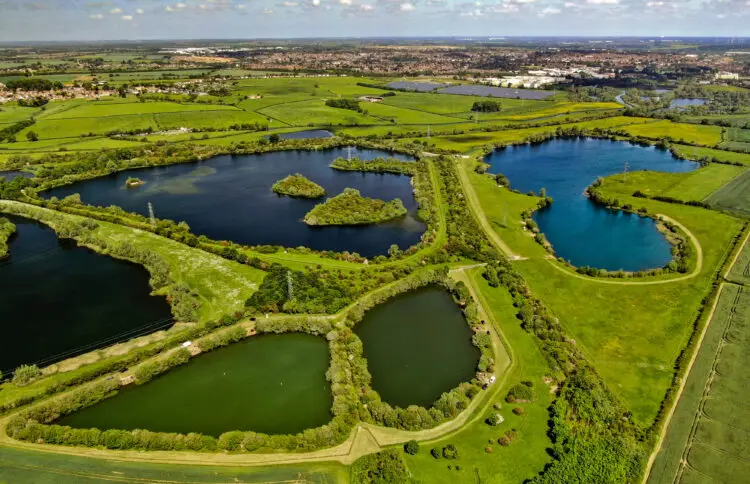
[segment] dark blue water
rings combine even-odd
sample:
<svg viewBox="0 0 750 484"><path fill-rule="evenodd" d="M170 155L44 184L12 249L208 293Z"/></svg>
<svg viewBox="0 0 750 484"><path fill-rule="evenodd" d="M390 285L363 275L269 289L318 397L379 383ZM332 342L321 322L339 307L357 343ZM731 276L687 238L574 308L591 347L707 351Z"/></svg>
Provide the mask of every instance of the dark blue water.
<svg viewBox="0 0 750 484"><path fill-rule="evenodd" d="M227 240L250 245L272 244L290 247L306 246L313 249L357 252L366 257L386 253L392 243L404 249L418 242L426 226L416 218L417 206L408 176L337 171L328 166L338 156L347 156L347 148L318 151L286 151L244 156L221 156L202 162L132 170L51 190L44 195L62 197L79 192L84 202L101 206L117 205L128 211L148 215L147 204L152 202L156 217L187 222L194 232L218 240ZM356 227L308 227L302 220L305 214L321 201L284 197L270 191L274 182L294 173L300 173L324 187L328 197L337 195L348 187L359 189L363 196L389 200L400 197L409 212L404 218L381 224ZM393 156L388 152L373 150L352 150L352 155L368 160L378 156ZM128 177L137 177L147 182L140 187L127 189L124 184Z"/></svg>
<svg viewBox="0 0 750 484"><path fill-rule="evenodd" d="M671 246L658 230L652 219L621 212L613 212L590 201L584 194L584 190L599 177L620 173L628 161L630 171L645 169L666 172L683 172L692 170L700 165L694 162L675 159L669 152L650 147L642 147L625 142L594 139L557 139L537 145L523 145L492 153L485 160L491 164L490 173L502 173L509 178L511 187L526 192L532 190L538 193L543 186L555 201L552 206L535 214L535 220L554 248L557 255L577 266L589 266L611 270L635 271L665 266L671 259Z"/></svg>
<svg viewBox="0 0 750 484"><path fill-rule="evenodd" d="M32 220L0 214L15 223L18 231L9 242L10 258L0 263L0 368L8 376L11 370L22 364L46 364L170 326L171 314L165 297L150 296L149 275L143 267L97 254L68 240L59 240L51 229Z"/></svg>
<svg viewBox="0 0 750 484"><path fill-rule="evenodd" d="M281 139L312 139L327 138L335 136L330 131L326 130L306 130L300 131L278 134Z"/></svg>
<svg viewBox="0 0 750 484"><path fill-rule="evenodd" d="M12 180L18 177L28 178L32 178L34 175L31 173L20 171L0 171L0 177L8 181Z"/></svg>

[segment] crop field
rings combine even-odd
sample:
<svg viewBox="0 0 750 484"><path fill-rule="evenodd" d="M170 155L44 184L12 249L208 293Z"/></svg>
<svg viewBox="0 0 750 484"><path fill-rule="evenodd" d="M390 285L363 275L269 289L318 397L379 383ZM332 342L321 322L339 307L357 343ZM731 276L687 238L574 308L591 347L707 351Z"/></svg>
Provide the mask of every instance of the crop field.
<svg viewBox="0 0 750 484"><path fill-rule="evenodd" d="M748 445L750 441L750 412L745 404L747 393L747 376L746 369L750 361L746 348L750 341L750 293L745 286L726 284L724 288L680 400L667 433L665 444L658 455L648 482L653 484L707 482L741 482L750 470L750 465L747 461Z"/></svg>
<svg viewBox="0 0 750 484"><path fill-rule="evenodd" d="M750 174L746 172L731 181L707 198L706 201L712 205L720 209L729 211L729 212L746 216L750 216Z"/></svg>

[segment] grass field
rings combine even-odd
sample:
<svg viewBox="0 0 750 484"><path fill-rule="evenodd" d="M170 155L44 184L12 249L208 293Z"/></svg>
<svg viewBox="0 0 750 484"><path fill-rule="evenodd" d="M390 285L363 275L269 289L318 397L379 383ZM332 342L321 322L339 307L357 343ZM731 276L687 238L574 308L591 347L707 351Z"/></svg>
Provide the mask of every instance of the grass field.
<svg viewBox="0 0 750 484"><path fill-rule="evenodd" d="M647 171L630 172L625 179L621 177L610 178L610 182L618 184L618 192L632 193L638 190L650 196L666 196L685 201L701 201L737 177L741 176L747 169L743 167L721 164L709 164L693 171L681 173L671 173Z"/></svg>
<svg viewBox="0 0 750 484"><path fill-rule="evenodd" d="M717 208L731 212L739 215L750 216L750 175L747 171L727 184L707 198L706 201Z"/></svg>
<svg viewBox="0 0 750 484"><path fill-rule="evenodd" d="M713 147L722 141L722 127L675 123L667 120L659 120L640 125L634 125L622 128L626 132L634 136L640 136L651 139L656 139L667 137L677 141L684 140L688 140L701 145Z"/></svg>
<svg viewBox="0 0 750 484"><path fill-rule="evenodd" d="M719 302L668 429L665 442L658 454L648 482L654 484L706 482L743 482L750 471L750 463L747 459L750 452L750 411L746 405L747 389L747 366L750 361L746 348L750 341L750 293L745 286L727 284L723 288Z"/></svg>
<svg viewBox="0 0 750 484"><path fill-rule="evenodd" d="M168 102L130 102L128 103L92 103L84 104L63 112L47 116L46 119L51 119L88 118L95 117L97 118L130 115L142 115L146 114L203 111L238 110L236 107L210 104L195 104Z"/></svg>
<svg viewBox="0 0 750 484"><path fill-rule="evenodd" d="M623 400L639 423L648 424L655 417L672 377L674 363L686 343L704 296L709 290L714 271L726 255L732 238L740 228L740 222L734 218L698 208L633 198L631 188L620 187L607 178L602 187L603 191L635 206L647 206L650 211L670 216L686 226L700 240L704 253L704 264L699 276L684 281L655 285L635 285L603 284L595 280L576 277L569 272L561 270L546 258L547 252L520 228L520 210L536 204L536 199L499 188L489 178L471 173L470 177L489 222L504 241L520 256L528 258L517 263L536 296L541 298L555 314L592 362L613 391ZM507 214L507 224L502 224Z"/></svg>
<svg viewBox="0 0 750 484"><path fill-rule="evenodd" d="M750 154L738 153L728 151L706 148L675 144L671 146L679 153L687 158L699 161L704 160L710 161L714 159L722 162L735 163L740 163L744 165L750 165Z"/></svg>
<svg viewBox="0 0 750 484"><path fill-rule="evenodd" d="M348 482L348 470L345 466L335 463L310 463L298 466L245 467L151 464L110 461L94 458L59 455L0 447L0 484L32 483L39 484L48 484L109 483L113 482L130 483L165 483L188 482L198 484L297 482L321 484L334 484Z"/></svg>

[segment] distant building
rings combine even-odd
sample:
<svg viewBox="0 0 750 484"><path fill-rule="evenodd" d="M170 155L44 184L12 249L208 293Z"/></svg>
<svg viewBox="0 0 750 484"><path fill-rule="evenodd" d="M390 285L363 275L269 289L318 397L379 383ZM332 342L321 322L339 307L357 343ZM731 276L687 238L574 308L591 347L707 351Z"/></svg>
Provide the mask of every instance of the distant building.
<svg viewBox="0 0 750 484"><path fill-rule="evenodd" d="M730 72L721 71L716 74L715 78L718 80L738 80L739 78L739 74Z"/></svg>

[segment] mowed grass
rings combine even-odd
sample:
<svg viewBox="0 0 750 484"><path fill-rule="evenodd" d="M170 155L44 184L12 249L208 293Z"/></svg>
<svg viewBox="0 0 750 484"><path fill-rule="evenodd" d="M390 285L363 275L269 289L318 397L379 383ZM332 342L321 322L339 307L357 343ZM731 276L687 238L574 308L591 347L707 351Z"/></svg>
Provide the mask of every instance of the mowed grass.
<svg viewBox="0 0 750 484"><path fill-rule="evenodd" d="M663 444L656 458L648 484L707 482L743 482L750 471L750 464L747 459L750 454L750 411L745 404L748 394L746 369L750 359L746 349L750 341L750 292L747 287L728 283L723 288L719 301L671 421Z"/></svg>
<svg viewBox="0 0 750 484"><path fill-rule="evenodd" d="M512 349L515 364L507 376L498 376L498 383L503 385L495 401L502 406L498 411L491 408L456 433L436 441L420 442L420 452L414 456L404 455L412 476L420 482L431 483L445 482L468 483L518 483L535 476L551 459L545 450L552 445L547 435L548 408L554 397L542 379L548 374L547 364L534 339L520 327L512 299L505 289L490 287L481 275L483 269L473 269L469 274L475 287L479 289L485 307L491 312L501 331L501 336ZM532 403L510 404L503 400L510 387L524 380L533 382L536 398ZM436 460L428 453L432 447L441 448L450 443L457 447L460 457L457 461ZM518 437L506 448L498 444L497 439L510 429L515 429ZM506 420L495 428L486 424L485 419L492 413L499 413ZM513 407L522 407L525 413L519 417L512 412ZM461 470L448 470L448 463L460 465ZM484 450L488 447L492 449L490 454Z"/></svg>
<svg viewBox="0 0 750 484"><path fill-rule="evenodd" d="M297 465L255 466L236 467L228 466L207 466L183 464L158 464L107 460L82 456L74 456L29 450L0 447L0 483L71 484L110 483L172 483L183 482L212 484L227 483L265 483L300 482L320 484L335 484L348 482L348 470L344 465L334 462L310 463Z"/></svg>
<svg viewBox="0 0 750 484"><path fill-rule="evenodd" d="M622 189L606 178L602 188L604 192L636 207L645 206L652 212L668 215L686 226L700 241L704 254L703 268L697 277L677 282L653 285L631 285L607 284L584 278L580 278L555 266L556 262L548 260L545 251L523 230L520 221L520 210L536 203L536 199L499 188L487 177L471 173L471 181L490 224L513 251L528 259L516 263L535 295L546 303L597 369L613 392L620 397L639 423L648 425L656 415L672 379L674 364L690 335L704 297L710 288L714 272L727 255L733 237L741 227L740 221L729 216L699 208L634 198L630 187Z"/></svg>
<svg viewBox="0 0 750 484"><path fill-rule="evenodd" d="M666 120L660 120L638 125L630 125L621 129L633 136L640 136L651 139L658 139L668 137L674 140L680 140L691 141L704 146L714 146L718 144L722 141L722 127L677 123Z"/></svg>
<svg viewBox="0 0 750 484"><path fill-rule="evenodd" d="M732 213L744 216L750 216L750 172L746 172L735 178L710 196L706 200L709 204L720 209L728 211Z"/></svg>

